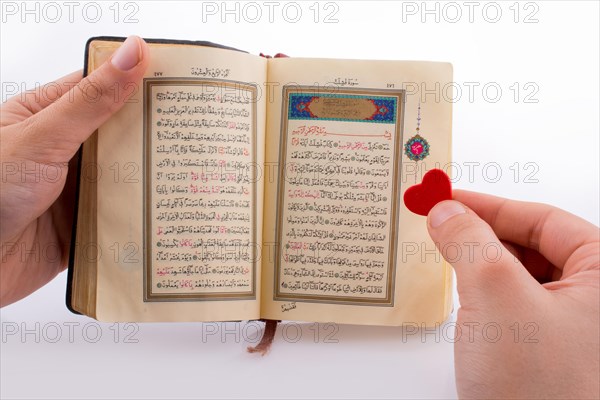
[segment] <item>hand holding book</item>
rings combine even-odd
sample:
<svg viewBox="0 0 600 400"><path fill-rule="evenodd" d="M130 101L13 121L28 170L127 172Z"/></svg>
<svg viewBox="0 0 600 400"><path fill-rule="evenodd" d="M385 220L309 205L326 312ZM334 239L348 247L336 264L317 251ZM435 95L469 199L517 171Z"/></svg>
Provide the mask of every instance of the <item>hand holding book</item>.
<svg viewBox="0 0 600 400"><path fill-rule="evenodd" d="M33 91L23 93L12 98L2 105L2 162L3 168L0 237L2 244L2 266L0 284L0 306L8 305L30 294L51 280L67 266L72 227L76 171L76 163L70 162L84 141L100 126L123 106L131 93L113 90L141 79L149 63L147 46L141 38L131 37L109 61L89 76L82 79L81 71L72 73Z"/></svg>

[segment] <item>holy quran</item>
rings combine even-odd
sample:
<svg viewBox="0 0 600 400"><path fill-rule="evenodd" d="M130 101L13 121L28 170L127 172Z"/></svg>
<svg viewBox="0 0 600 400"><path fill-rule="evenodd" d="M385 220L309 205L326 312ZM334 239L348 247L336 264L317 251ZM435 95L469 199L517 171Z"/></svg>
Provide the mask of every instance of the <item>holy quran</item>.
<svg viewBox="0 0 600 400"><path fill-rule="evenodd" d="M290 320L375 325L425 324L430 327L447 319L452 306L452 273L427 234L426 219L407 210L401 198L406 189L418 183L427 170L450 166L452 111L451 101L452 65L443 62L381 61L263 57L205 42L149 40L151 64L126 105L99 129L81 148L78 179L78 203L67 290L67 303L71 310L104 321L173 322L179 321ZM86 73L90 73L110 57L123 38L103 37L89 39L86 49Z"/></svg>

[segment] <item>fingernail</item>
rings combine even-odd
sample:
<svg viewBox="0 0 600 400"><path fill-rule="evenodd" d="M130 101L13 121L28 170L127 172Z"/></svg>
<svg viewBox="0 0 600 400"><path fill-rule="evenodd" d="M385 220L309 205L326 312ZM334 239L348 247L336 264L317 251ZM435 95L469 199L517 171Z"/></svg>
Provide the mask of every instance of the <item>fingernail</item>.
<svg viewBox="0 0 600 400"><path fill-rule="evenodd" d="M438 227L453 216L466 213L464 206L459 202L449 200L451 201L444 201L438 204L430 211L429 216L429 222L432 228L436 228Z"/></svg>
<svg viewBox="0 0 600 400"><path fill-rule="evenodd" d="M139 43L137 38L133 36L129 36L121 46L117 49L112 58L111 61L114 66L122 71L127 71L131 69L136 66L139 62L141 57L141 51Z"/></svg>

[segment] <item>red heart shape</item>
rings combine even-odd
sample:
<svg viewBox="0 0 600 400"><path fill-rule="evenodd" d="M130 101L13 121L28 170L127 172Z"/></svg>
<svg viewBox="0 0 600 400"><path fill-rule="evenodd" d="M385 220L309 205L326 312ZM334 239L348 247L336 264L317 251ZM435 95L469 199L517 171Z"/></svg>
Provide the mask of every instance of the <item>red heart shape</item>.
<svg viewBox="0 0 600 400"><path fill-rule="evenodd" d="M446 173L439 169L433 169L425 174L421 184L414 185L407 189L404 195L404 203L409 210L420 215L427 216L430 210L439 202L452 199L452 189L450 179Z"/></svg>

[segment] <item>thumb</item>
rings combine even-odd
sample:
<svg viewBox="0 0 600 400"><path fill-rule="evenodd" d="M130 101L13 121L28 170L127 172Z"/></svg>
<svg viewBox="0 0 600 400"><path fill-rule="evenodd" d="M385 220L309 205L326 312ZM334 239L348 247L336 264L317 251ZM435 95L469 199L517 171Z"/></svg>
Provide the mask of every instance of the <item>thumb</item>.
<svg viewBox="0 0 600 400"><path fill-rule="evenodd" d="M457 278L457 287L462 306L476 306L482 301L490 300L494 301L501 297L515 297L519 290L534 290L541 287L527 271L524 267L501 242L489 225L470 209L460 202L449 200L437 204L429 213L427 222L429 234L445 259L454 267Z"/></svg>
<svg viewBox="0 0 600 400"><path fill-rule="evenodd" d="M60 162L69 160L76 152L81 144L100 126L122 107L129 97L135 92L149 62L148 47L141 37L130 36L115 52L108 61L95 70L52 104L23 122L22 136L23 146L28 153L29 158L41 162Z"/></svg>

